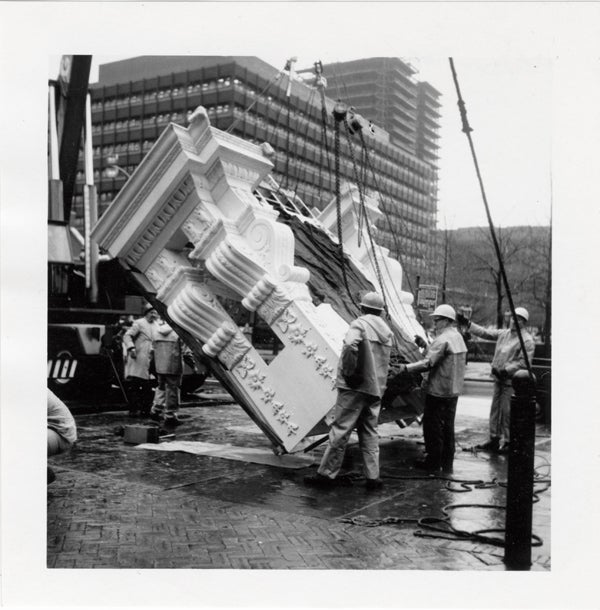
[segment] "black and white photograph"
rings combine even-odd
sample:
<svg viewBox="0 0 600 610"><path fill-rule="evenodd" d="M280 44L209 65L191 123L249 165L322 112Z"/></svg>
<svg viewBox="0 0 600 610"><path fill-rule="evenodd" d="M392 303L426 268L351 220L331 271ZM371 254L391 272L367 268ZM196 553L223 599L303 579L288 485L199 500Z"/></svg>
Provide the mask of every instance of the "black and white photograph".
<svg viewBox="0 0 600 610"><path fill-rule="evenodd" d="M566 582L593 582L597 556L598 415L593 380L598 364L594 241L598 227L596 161L600 7L595 3L261 2L151 3L119 2L47 3L3 3L2 94L2 453L4 597L8 606L593 608L594 594Z"/></svg>

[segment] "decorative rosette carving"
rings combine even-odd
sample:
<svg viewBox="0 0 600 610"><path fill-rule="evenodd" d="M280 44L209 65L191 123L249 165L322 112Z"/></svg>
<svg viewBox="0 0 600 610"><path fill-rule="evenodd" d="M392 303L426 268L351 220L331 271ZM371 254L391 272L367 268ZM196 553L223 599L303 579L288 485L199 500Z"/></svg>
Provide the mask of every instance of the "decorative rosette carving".
<svg viewBox="0 0 600 610"><path fill-rule="evenodd" d="M289 327L289 339L292 343L297 345L304 343L304 340L309 330L304 328L300 324L295 324Z"/></svg>
<svg viewBox="0 0 600 610"><path fill-rule="evenodd" d="M290 309L285 309L280 316L276 319L275 323L282 332L286 333L292 324L294 324L297 320L297 316L290 311Z"/></svg>
<svg viewBox="0 0 600 610"><path fill-rule="evenodd" d="M305 343L305 346L303 350L302 349L302 354L306 356L306 358L310 359L311 358L315 355L318 349L318 346L313 342L309 342L311 343Z"/></svg>

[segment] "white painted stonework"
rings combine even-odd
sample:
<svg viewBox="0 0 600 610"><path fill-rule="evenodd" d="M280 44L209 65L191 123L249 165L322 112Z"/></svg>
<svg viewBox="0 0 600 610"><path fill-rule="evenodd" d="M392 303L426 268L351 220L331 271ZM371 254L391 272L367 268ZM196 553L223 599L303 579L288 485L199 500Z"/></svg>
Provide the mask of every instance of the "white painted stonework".
<svg viewBox="0 0 600 610"><path fill-rule="evenodd" d="M170 124L94 228L93 236L102 247L148 279L173 320L203 343L203 351L227 368L228 380L243 398L258 424L269 429L286 451L291 451L334 406L336 368L347 323L330 308L313 305L306 284L310 272L294 265L294 237L288 226L277 222L277 211L261 203L251 192L273 168L259 147L212 128L202 107L195 112L187 129ZM268 366L223 308L209 283L203 281L207 271L218 284L237 296L247 310L255 311L268 323L285 347ZM189 241L195 246L191 252L183 248Z"/></svg>
<svg viewBox="0 0 600 610"><path fill-rule="evenodd" d="M173 321L202 343L205 354L218 360L226 370L227 379L259 426L288 453L299 447L305 436L332 410L336 398L335 379L342 342L348 324L328 305L313 306L307 286L309 270L294 265L294 237L289 227L277 221L278 212L255 197L252 190L273 170L265 149L210 127L205 109L199 107L191 117L188 129L170 123L93 230L93 238L110 254L147 278ZM236 295L245 308L256 313L268 323L285 347L268 366L220 304L218 294ZM347 249L376 287L367 259L372 254L364 242L360 248L349 245L356 240L356 222L352 215L352 194L349 190L343 202ZM406 294L390 288L387 293L395 324L413 337L411 325L416 323L405 310L413 311ZM398 262L386 259L393 283L400 287L402 272ZM321 218L331 227L333 214L328 208ZM376 256L385 258L388 252L380 248Z"/></svg>
<svg viewBox="0 0 600 610"><path fill-rule="evenodd" d="M377 201L365 194L363 195L367 218L360 219L360 196L357 186L346 184L341 189L340 200L343 246L345 252L379 292L383 291L394 330L404 336L408 341L412 341L416 334L427 340L425 331L417 319L413 306L413 294L401 290L403 271L399 262L389 256L389 250L377 244L377 230L375 223L383 217ZM337 213L335 199L320 213L319 220L333 235L337 244Z"/></svg>

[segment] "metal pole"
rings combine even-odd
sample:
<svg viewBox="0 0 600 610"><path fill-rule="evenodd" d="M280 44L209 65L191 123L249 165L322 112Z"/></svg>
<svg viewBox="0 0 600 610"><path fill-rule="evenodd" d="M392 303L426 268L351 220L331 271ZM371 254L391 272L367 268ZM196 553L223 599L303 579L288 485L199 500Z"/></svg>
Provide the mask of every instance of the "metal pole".
<svg viewBox="0 0 600 610"><path fill-rule="evenodd" d="M50 179L57 180L60 178L59 167L59 161L58 138L56 119L55 88L52 84L49 87L49 127L51 172Z"/></svg>
<svg viewBox="0 0 600 610"><path fill-rule="evenodd" d="M504 562L510 570L529 570L531 565L532 517L535 440L535 376L522 369L514 375L512 382L515 393L511 399L510 424L510 440L508 460L508 476L507 487Z"/></svg>
<svg viewBox="0 0 600 610"><path fill-rule="evenodd" d="M91 303L97 303L98 297L97 267L99 252L98 246L91 238L91 230L98 220L96 188L94 184L93 167L93 156L91 114L91 98L89 92L86 97L85 116L85 139L84 150L85 172L84 203L85 243L85 264L86 286Z"/></svg>
<svg viewBox="0 0 600 610"><path fill-rule="evenodd" d="M48 219L56 221L64 221L64 210L62 182L60 178L58 137L57 126L55 97L56 93L54 85L50 84L49 89L49 162L49 198Z"/></svg>

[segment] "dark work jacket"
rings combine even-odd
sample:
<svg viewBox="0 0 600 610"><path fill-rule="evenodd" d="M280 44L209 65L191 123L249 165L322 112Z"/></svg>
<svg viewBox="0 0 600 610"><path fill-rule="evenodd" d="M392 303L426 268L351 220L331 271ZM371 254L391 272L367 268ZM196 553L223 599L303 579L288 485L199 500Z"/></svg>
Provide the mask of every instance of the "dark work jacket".
<svg viewBox="0 0 600 610"><path fill-rule="evenodd" d="M381 317L370 314L364 314L352 322L344 339L344 344L342 350L342 356L339 361L336 385L338 389L349 389L375 396L382 397L386 387L392 343L392 332L387 324ZM346 358L348 351L350 356L355 356L359 369L357 373L360 380L359 384L348 383L348 373L353 371L344 370L346 362L351 362L354 358Z"/></svg>

